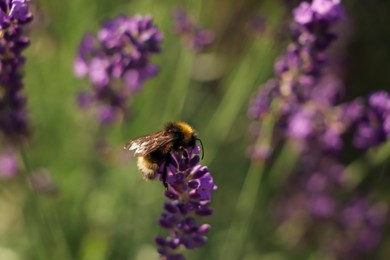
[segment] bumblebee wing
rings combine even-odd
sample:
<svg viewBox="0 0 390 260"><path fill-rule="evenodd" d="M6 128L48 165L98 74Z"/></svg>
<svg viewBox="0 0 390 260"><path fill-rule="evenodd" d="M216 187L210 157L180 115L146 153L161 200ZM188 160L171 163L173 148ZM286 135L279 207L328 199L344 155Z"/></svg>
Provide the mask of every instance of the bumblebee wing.
<svg viewBox="0 0 390 260"><path fill-rule="evenodd" d="M174 140L175 138L174 136L164 133L166 132L161 131L150 135L143 136L129 141L124 147L124 149L129 150L135 150L134 155L137 156L144 156L154 151L155 151L161 147Z"/></svg>

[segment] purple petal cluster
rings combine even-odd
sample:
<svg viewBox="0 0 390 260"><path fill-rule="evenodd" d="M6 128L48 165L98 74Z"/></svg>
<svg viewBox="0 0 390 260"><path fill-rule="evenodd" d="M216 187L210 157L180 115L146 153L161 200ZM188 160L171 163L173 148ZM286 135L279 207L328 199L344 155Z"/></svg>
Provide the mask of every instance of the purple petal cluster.
<svg viewBox="0 0 390 260"><path fill-rule="evenodd" d="M319 238L321 251L335 259L366 259L367 255L379 245L388 216L388 207L385 203L372 201L367 195L357 194L351 190L350 173L348 173L344 166L331 157L320 157L314 154L302 156L300 163L306 167L300 167L298 171L291 175L284 196L278 201L276 212L279 221L291 225L300 225L302 233L301 242L315 243L313 238ZM323 229L328 231L323 233L318 231Z"/></svg>
<svg viewBox="0 0 390 260"><path fill-rule="evenodd" d="M329 243L333 248L337 255L342 255L344 259L360 259L369 257L368 253L375 249L380 242L387 221L389 216L389 211L388 206L384 203L375 203L364 197L358 197L345 204L337 220L341 228L342 232L339 233L337 239L329 242ZM340 249L345 249L341 253ZM341 248L339 244L344 245Z"/></svg>
<svg viewBox="0 0 390 260"><path fill-rule="evenodd" d="M79 96L78 100L81 107L88 107L92 106L96 108L99 121L105 124L113 123L127 114L127 102L136 92L140 90L145 81L158 73L158 67L150 62L151 56L160 52L160 45L163 38L163 34L158 29L150 16L145 16L137 15L132 17L120 16L107 21L102 26L96 35L90 34L85 35L79 46L79 51L74 63L74 72L77 77L87 77L93 88L88 91L82 92Z"/></svg>
<svg viewBox="0 0 390 260"><path fill-rule="evenodd" d="M294 216L309 216L317 220L321 220L329 219L336 214L338 205L335 196L339 190L348 185L345 167L330 157L320 157L315 154L303 155L298 164L306 166L298 168L298 171L291 175L286 188L286 195L279 201L277 209L278 216L280 220L285 220Z"/></svg>
<svg viewBox="0 0 390 260"><path fill-rule="evenodd" d="M326 59L326 52L331 44L336 39L336 35L331 32L331 26L345 17L342 6L339 1L325 0L324 1L302 2L298 8L294 9L294 22L291 27L292 42L288 45L284 54L275 61L275 78L269 81L260 87L258 94L252 99L248 113L250 118L258 125L258 129L262 129L262 124L268 116L276 117L275 132L282 136L273 139L280 140L286 135L297 140L300 148L305 148L307 143L318 138L331 150L337 150L341 149L340 135L344 133L345 127L339 125L341 114L339 110L332 107L339 104L344 93L344 88L340 81L331 75L322 73L327 64ZM251 151L265 150L261 147L252 147ZM260 158L253 153L251 157L255 160Z"/></svg>
<svg viewBox="0 0 390 260"><path fill-rule="evenodd" d="M355 158L341 159L341 155L345 154L352 148L366 149L377 146L389 140L390 134L390 94L385 91L372 92L367 98L358 98L348 102L344 102L345 89L340 79L332 74L332 69L327 59L327 52L336 35L331 32L332 24L346 17L340 0L315 0L311 3L303 1L293 12L294 22L291 27L292 43L288 45L286 51L275 63L275 78L270 80L262 86L251 102L248 115L253 120L250 131L255 141L248 151L252 160L263 161L270 158L271 147L275 147L280 142L294 143L299 153L297 165L290 173L290 178L286 183L281 198L276 205L278 220L284 224L299 225L303 234L294 243L316 243L333 259L363 259L378 246L388 217L386 204L374 201L370 195L368 186L363 188L350 181L351 174L347 170L345 165ZM368 174L362 178L361 182L376 177Z"/></svg>
<svg viewBox="0 0 390 260"><path fill-rule="evenodd" d="M298 7L293 11L294 18L296 22L302 25L309 25L313 23L324 22L329 21L333 21L345 16L344 10L341 5L341 0L314 0L311 4L307 2L304 2Z"/></svg>
<svg viewBox="0 0 390 260"><path fill-rule="evenodd" d="M373 93L369 96L367 108L360 115L357 119L354 125L356 130L355 131L353 142L356 147L361 148L367 148L378 145L384 142L390 138L390 96L388 92L382 91L377 92Z"/></svg>
<svg viewBox="0 0 390 260"><path fill-rule="evenodd" d="M293 41L287 48L286 52L275 62L275 78L264 84L252 100L248 112L249 117L255 122L251 125L259 125L254 128L261 129L265 118L272 115L277 117L275 131L279 136L274 140L282 140L286 137L292 140L300 150L319 149L329 152L339 153L345 145L345 135L353 135L352 146L363 149L379 145L388 139L390 131L389 94L384 91L372 93L367 102L357 99L351 102L342 103L345 90L343 85L339 79L330 73L323 73L327 66L325 51L337 37L330 30L332 24L345 17L340 1L332 0L312 1L311 5L305 1L293 11L295 20L291 30ZM265 150L262 147L251 147L251 151ZM255 152L249 154L255 160L259 159ZM259 136L255 133L254 138Z"/></svg>
<svg viewBox="0 0 390 260"><path fill-rule="evenodd" d="M211 215L213 211L210 206L211 200L211 192L217 188L207 167L199 164L199 147L184 149L183 153L172 154L169 160L161 165L159 172L160 179L166 183L167 187L165 194L169 201L163 204L163 212L159 220L159 225L169 231L169 236L165 237L161 236L157 236L155 240L158 247L158 251L163 259L185 259L181 252L184 249L192 249L202 247L207 241L206 235L210 229L210 224L197 224L197 218Z"/></svg>
<svg viewBox="0 0 390 260"><path fill-rule="evenodd" d="M24 28L32 19L32 15L29 11L28 0L0 0L0 130L6 137L15 136L22 136L27 134L28 130L28 126L26 108L26 98L23 94L23 76L22 71L24 67L25 58L22 54L23 50L29 45L30 41L24 34Z"/></svg>
<svg viewBox="0 0 390 260"><path fill-rule="evenodd" d="M212 31L198 27L195 23L192 18L190 18L185 10L178 8L173 11L174 26L175 32L182 37L185 46L192 50L196 52L201 52L209 45L214 42L214 35Z"/></svg>

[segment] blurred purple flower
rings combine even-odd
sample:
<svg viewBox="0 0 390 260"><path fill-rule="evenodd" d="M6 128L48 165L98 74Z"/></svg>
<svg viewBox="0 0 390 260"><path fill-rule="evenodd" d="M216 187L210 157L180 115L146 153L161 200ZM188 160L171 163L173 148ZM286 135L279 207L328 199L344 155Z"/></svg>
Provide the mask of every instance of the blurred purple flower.
<svg viewBox="0 0 390 260"><path fill-rule="evenodd" d="M276 60L274 67L276 77L263 85L251 102L248 113L254 123L260 125L256 128L261 129L265 118L271 116L276 117L275 136L273 140L283 140L286 136L291 137L300 149L305 148L315 139L317 144L322 143L327 150L338 151L343 147L341 136L347 126L340 120L342 112L340 108L334 108L333 106L339 104L344 93L344 88L340 81L331 75L322 72L326 65L326 57L325 52L336 37L330 31L331 26L343 17L341 4L333 0L327 8L332 14L332 19L324 19L326 15L325 8L326 1L321 5L319 1L311 3L303 2L293 12L295 21L291 27L293 42L289 44L284 54ZM252 151L260 150L252 147ZM259 138L256 133L253 138Z"/></svg>
<svg viewBox="0 0 390 260"><path fill-rule="evenodd" d="M25 105L26 99L22 92L23 88L22 75L25 59L21 52L29 45L30 41L24 34L24 26L32 20L32 15L29 11L28 4L29 0L0 0L0 130L6 137L15 136L25 136L28 132L27 114Z"/></svg>
<svg viewBox="0 0 390 260"><path fill-rule="evenodd" d="M341 0L313 0L312 4L312 8L316 15L317 20L318 19L333 20L337 20L341 18L345 18L345 12L342 5L341 4Z"/></svg>
<svg viewBox="0 0 390 260"><path fill-rule="evenodd" d="M173 12L174 26L175 32L182 37L186 47L196 52L201 52L209 45L214 41L214 34L212 31L198 27L194 21L188 15L186 11L180 8L176 8Z"/></svg>
<svg viewBox="0 0 390 260"><path fill-rule="evenodd" d="M360 259L377 247L381 238L384 226L388 218L386 205L374 215L379 221L372 225L373 219L367 212L381 204L370 201L368 193L364 197L356 184L349 181L350 175L341 159L345 147L354 146L361 149L366 149L382 144L390 138L390 94L383 90L371 94L366 102L361 98L343 103L345 90L341 81L331 73L331 69L327 61L327 51L336 36L330 31L332 24L346 17L340 0L315 0L311 3L303 2L293 11L294 22L291 27L291 31L293 42L289 44L285 52L274 64L275 78L265 83L251 101L248 114L253 121L250 126L252 135L255 140L248 150L252 160L267 160L271 155L259 157L259 152L265 143L270 147L275 147L280 141L294 143L299 153L297 164L291 172L285 185L283 194L275 206L278 219L283 223L293 223L298 220L303 234L299 241L305 243L308 237L311 244L315 241L335 259ZM264 130L273 127L272 136L263 135ZM317 232L321 228L327 229L327 233Z"/></svg>
<svg viewBox="0 0 390 260"><path fill-rule="evenodd" d="M383 91L373 92L369 97L367 107L360 116L355 119L355 126L356 131L354 135L354 145L358 148L364 149L379 145L389 139L390 135L390 96L387 92Z"/></svg>
<svg viewBox="0 0 390 260"><path fill-rule="evenodd" d="M338 245L333 245L337 254L343 256L344 259L365 259L365 258L369 252L376 248L379 243L382 236L384 226L388 218L388 206L383 203L374 203L363 197L359 197L345 204L338 219L339 224L342 228L342 232L338 234L340 238L335 240L339 241L342 240L344 245L341 249ZM341 250L341 252L337 252L337 250Z"/></svg>
<svg viewBox="0 0 390 260"><path fill-rule="evenodd" d="M160 46L163 36L154 24L150 16L143 16L137 15L132 17L120 16L110 20L106 21L96 35L86 34L80 44L78 55L75 59L74 64L74 74L78 77L87 77L93 87L88 91L80 93L78 100L79 104L82 108L93 106L97 106L97 116L99 121L104 124L110 124L127 115L127 102L136 92L140 90L145 81L158 73L158 67L150 63L150 59L152 55L160 52Z"/></svg>
<svg viewBox="0 0 390 260"><path fill-rule="evenodd" d="M158 247L158 251L163 259L185 259L183 255L176 250L182 245L187 249L191 249L204 246L207 241L206 235L210 229L210 225L206 224L198 224L195 218L211 215L213 211L210 206L211 198L211 192L217 188L207 167L199 165L199 147L185 149L181 154L173 154L166 162L162 164L156 176L159 176L161 181L165 180L167 187L165 195L170 201L165 203L163 207L164 211L160 217L159 222L160 226L169 230L170 235L166 237L157 236L155 240Z"/></svg>
<svg viewBox="0 0 390 260"><path fill-rule="evenodd" d="M278 88L278 82L275 80L270 80L264 84L260 89L256 95L251 101L248 112L248 115L250 118L255 120L262 117L269 112L269 110L272 100L279 95Z"/></svg>
<svg viewBox="0 0 390 260"><path fill-rule="evenodd" d="M275 104L271 113L277 117L275 129L279 129L275 133L279 135L273 140L282 140L286 137L292 139L299 149L320 149L337 153L345 146L344 135L353 134L353 145L358 148L364 149L381 144L390 136L389 94L384 91L372 94L367 105L358 99L347 103L342 103L345 91L343 85L339 79L331 74L323 72L326 65L326 56L324 52L337 37L330 32L331 25L345 17L340 1L334 0L317 0L310 4L305 1L293 11L295 22L292 27L293 42L288 46L286 51L275 63L275 71L276 77L265 84L251 101L248 114L255 123L260 125L256 128L261 129L264 118L270 115L271 103ZM253 138L258 138L259 134L255 134ZM252 151L260 150L252 147Z"/></svg>
<svg viewBox="0 0 390 260"><path fill-rule="evenodd" d="M309 204L309 209L312 215L319 218L324 218L328 217L333 214L333 212L335 208L335 202L331 198L327 196L323 196L319 195L319 196L312 196L308 202Z"/></svg>
<svg viewBox="0 0 390 260"><path fill-rule="evenodd" d="M12 148L8 148L1 151L0 156L0 178L5 179L10 179L16 176L19 169L19 165L17 157L15 153Z"/></svg>
<svg viewBox="0 0 390 260"><path fill-rule="evenodd" d="M309 139L313 133L314 132L314 128L313 124L315 123L315 111L312 111L308 109L305 110L303 109L294 114L290 117L290 121L288 125L288 129L287 131L293 140L294 138L303 139Z"/></svg>
<svg viewBox="0 0 390 260"><path fill-rule="evenodd" d="M312 22L314 14L312 7L308 2L302 2L297 8L293 10L293 13L295 21L300 24L308 24L308 23Z"/></svg>
<svg viewBox="0 0 390 260"><path fill-rule="evenodd" d="M276 207L276 214L280 222L293 222L298 218L304 222L300 224L303 234L301 242L306 243L306 239L310 239L310 243L313 243L313 234L317 234L321 249L339 259L365 259L366 255L376 248L382 236L384 226L388 218L388 206L383 203L375 203L362 195L358 195L350 190L351 184L346 169L333 158L324 156L320 158L315 154L303 156L299 164L303 166L291 175L284 194L279 200ZM317 233L323 228L329 231L326 233Z"/></svg>
<svg viewBox="0 0 390 260"><path fill-rule="evenodd" d="M337 6L340 6L340 0L313 0L312 4L312 8L315 12L319 14L328 15L332 13L334 8Z"/></svg>

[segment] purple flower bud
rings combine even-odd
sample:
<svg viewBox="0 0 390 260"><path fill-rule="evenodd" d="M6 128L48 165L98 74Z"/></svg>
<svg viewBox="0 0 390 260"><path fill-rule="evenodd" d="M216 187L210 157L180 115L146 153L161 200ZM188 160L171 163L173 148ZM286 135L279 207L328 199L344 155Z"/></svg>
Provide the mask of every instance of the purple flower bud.
<svg viewBox="0 0 390 260"><path fill-rule="evenodd" d="M172 214L174 214L178 213L178 210L177 205L176 205L173 203L165 203L164 206L164 210Z"/></svg>
<svg viewBox="0 0 390 260"><path fill-rule="evenodd" d="M390 135L390 96L387 92L383 91L378 91L370 95L368 99L368 103L365 109L360 112L360 116L354 117L354 122L355 129L353 141L354 145L358 148L362 149L371 147L376 146L387 140Z"/></svg>
<svg viewBox="0 0 390 260"><path fill-rule="evenodd" d="M341 0L313 0L312 5L312 9L316 14L318 18L323 19L332 20L336 20L341 19L345 17L345 14L341 4Z"/></svg>
<svg viewBox="0 0 390 260"><path fill-rule="evenodd" d="M155 240L156 244L162 247L166 246L166 242L164 238L160 236L156 236Z"/></svg>
<svg viewBox="0 0 390 260"><path fill-rule="evenodd" d="M326 196L315 196L313 197L312 197L309 203L310 210L313 215L320 218L325 218L331 216L334 210L335 206L333 200Z"/></svg>
<svg viewBox="0 0 390 260"><path fill-rule="evenodd" d="M180 195L174 190L168 190L165 192L165 196L169 199L174 200L178 199Z"/></svg>
<svg viewBox="0 0 390 260"><path fill-rule="evenodd" d="M379 92L372 93L369 97L368 101L371 106L378 109L382 111L390 111L390 94L384 91L377 91Z"/></svg>
<svg viewBox="0 0 390 260"><path fill-rule="evenodd" d="M309 177L307 182L306 189L311 192L320 192L324 191L327 187L328 186L328 182L324 175L320 173L313 173L313 175Z"/></svg>
<svg viewBox="0 0 390 260"><path fill-rule="evenodd" d="M195 211L196 214L200 216L208 216L213 214L213 209L210 208L206 206L204 206L200 208Z"/></svg>
<svg viewBox="0 0 390 260"><path fill-rule="evenodd" d="M203 224L199 226L198 231L200 234L207 234L211 228L212 227L208 224Z"/></svg>
<svg viewBox="0 0 390 260"><path fill-rule="evenodd" d="M311 111L306 110L302 110L291 116L288 128L289 128L289 136L290 134L292 138L304 139L310 137L314 130L312 123L313 121L312 119L314 115L313 115Z"/></svg>
<svg viewBox="0 0 390 260"><path fill-rule="evenodd" d="M300 24L304 25L309 23L312 21L314 13L311 6L308 2L302 2L297 8L293 10L293 13L295 21Z"/></svg>

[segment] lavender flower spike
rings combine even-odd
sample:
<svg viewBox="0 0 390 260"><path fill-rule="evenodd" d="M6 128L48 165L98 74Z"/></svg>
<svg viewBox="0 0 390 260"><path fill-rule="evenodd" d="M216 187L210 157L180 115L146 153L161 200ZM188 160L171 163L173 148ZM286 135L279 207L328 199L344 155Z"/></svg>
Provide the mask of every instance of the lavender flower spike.
<svg viewBox="0 0 390 260"><path fill-rule="evenodd" d="M22 93L23 84L22 79L22 72L26 58L22 56L22 52L29 44L29 39L23 34L24 26L32 20L32 15L29 11L27 3L30 1L26 0L0 0L0 130L6 137L15 136L22 136L27 134L28 130L27 118L25 105L26 100Z"/></svg>
<svg viewBox="0 0 390 260"><path fill-rule="evenodd" d="M74 74L78 77L87 77L93 88L80 94L78 99L80 107L95 107L97 111L97 116L100 122L107 124L117 121L127 114L126 104L135 92L139 91L146 80L156 75L158 71L157 66L150 63L150 57L154 54L160 52L160 44L163 38L162 34L154 24L150 16L143 16L137 15L132 17L120 16L105 22L102 27L96 35L90 34L85 35L79 47L79 52L74 62Z"/></svg>
<svg viewBox="0 0 390 260"><path fill-rule="evenodd" d="M162 164L157 174L161 180L166 179L167 189L164 195L170 200L163 205L163 212L160 217L159 222L160 226L169 230L169 236L165 237L157 236L155 240L158 247L158 251L162 259L170 260L185 259L181 252L184 248L188 249L192 249L204 246L207 241L207 237L205 236L210 229L210 225L206 224L198 224L196 219L200 217L211 215L213 211L210 206L211 198L211 191L217 189L212 177L207 167L199 165L199 147L184 149L183 153L177 154L172 154L170 158Z"/></svg>

